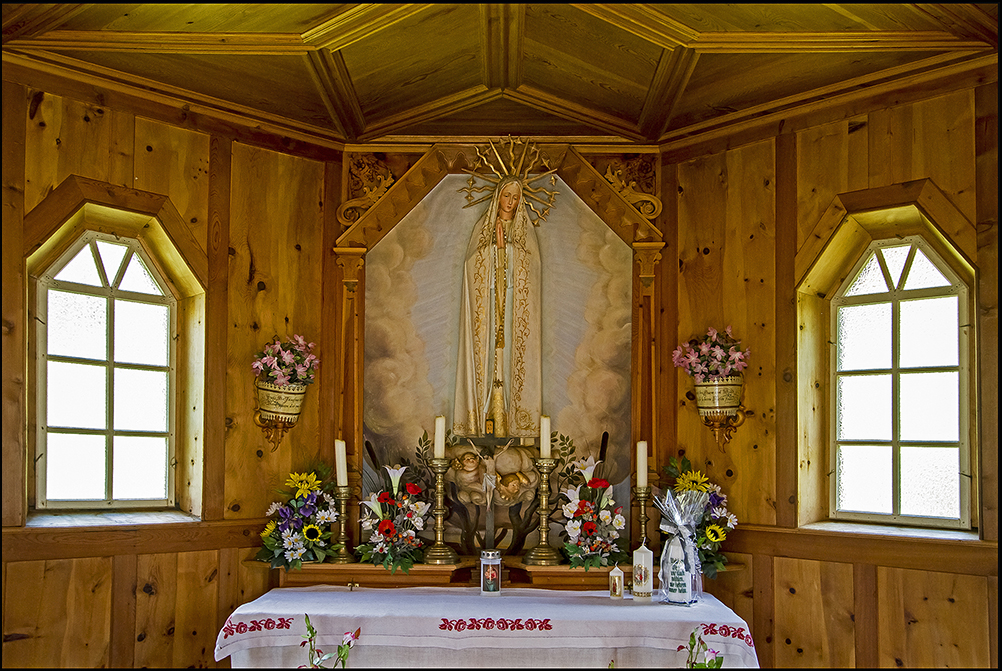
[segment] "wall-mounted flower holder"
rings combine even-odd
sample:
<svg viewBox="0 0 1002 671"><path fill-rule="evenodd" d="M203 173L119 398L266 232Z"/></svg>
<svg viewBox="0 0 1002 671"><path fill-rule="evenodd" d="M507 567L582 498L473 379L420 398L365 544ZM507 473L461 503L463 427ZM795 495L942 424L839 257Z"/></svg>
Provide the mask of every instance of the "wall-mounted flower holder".
<svg viewBox="0 0 1002 671"><path fill-rule="evenodd" d="M290 385L280 386L257 380L256 385L258 408L254 414L254 423L262 429L268 441L272 443L272 452L276 451L286 433L297 423L307 389L306 385Z"/></svg>
<svg viewBox="0 0 1002 671"><path fill-rule="evenodd" d="M732 432L745 421L744 407L741 401L743 386L743 378L740 374L709 381L695 383L695 392L697 408L704 425L710 428L713 433L719 448L723 451L726 443L730 441Z"/></svg>

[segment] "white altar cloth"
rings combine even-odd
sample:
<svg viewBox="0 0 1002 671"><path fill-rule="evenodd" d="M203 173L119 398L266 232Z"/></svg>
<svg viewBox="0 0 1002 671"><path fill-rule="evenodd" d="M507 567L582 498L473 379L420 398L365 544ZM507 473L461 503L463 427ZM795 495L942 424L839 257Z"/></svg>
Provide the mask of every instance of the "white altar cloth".
<svg viewBox="0 0 1002 671"><path fill-rule="evenodd" d="M218 661L230 655L232 667L295 667L308 663L307 648L301 647L306 631L303 614L308 614L317 632L317 648L334 653L345 632L361 628L361 636L349 656L348 667L608 667L611 661L618 667L684 667L687 652L676 649L688 643L689 635L697 626L709 647L723 653L725 667L759 667L748 624L711 595L689 607L634 601L628 594L623 600L612 600L605 591L571 591L508 587L498 596L482 596L476 587L355 588L325 585L297 588L277 588L235 610L218 635L214 658Z"/></svg>

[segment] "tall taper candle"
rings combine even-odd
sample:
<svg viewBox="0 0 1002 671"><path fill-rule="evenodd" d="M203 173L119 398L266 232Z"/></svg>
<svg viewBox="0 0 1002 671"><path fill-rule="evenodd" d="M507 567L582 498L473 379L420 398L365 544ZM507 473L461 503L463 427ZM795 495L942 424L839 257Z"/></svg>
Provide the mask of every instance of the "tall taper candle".
<svg viewBox="0 0 1002 671"><path fill-rule="evenodd" d="M644 487L648 486L648 450L646 441L637 441L637 487Z"/></svg>
<svg viewBox="0 0 1002 671"><path fill-rule="evenodd" d="M550 438L551 434L550 425L550 416L541 416L540 420L540 458L547 459L551 458L551 451Z"/></svg>
<svg viewBox="0 0 1002 671"><path fill-rule="evenodd" d="M348 485L346 450L346 443L342 440L336 438L335 444L336 478L338 487L343 487Z"/></svg>
<svg viewBox="0 0 1002 671"><path fill-rule="evenodd" d="M437 459L445 458L445 435L446 431L445 426L445 416L437 416L435 422L434 448L433 457Z"/></svg>

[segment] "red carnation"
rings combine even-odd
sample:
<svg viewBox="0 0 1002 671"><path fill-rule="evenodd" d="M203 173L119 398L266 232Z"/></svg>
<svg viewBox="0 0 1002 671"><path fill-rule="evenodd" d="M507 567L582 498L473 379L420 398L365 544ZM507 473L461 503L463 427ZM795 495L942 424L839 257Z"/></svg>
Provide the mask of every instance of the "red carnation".
<svg viewBox="0 0 1002 671"><path fill-rule="evenodd" d="M599 488L604 489L609 487L608 481L604 479L592 478L587 484L588 488L599 489Z"/></svg>
<svg viewBox="0 0 1002 671"><path fill-rule="evenodd" d="M395 532L395 526L392 520L387 519L380 522L377 529L380 534L387 537L392 536Z"/></svg>
<svg viewBox="0 0 1002 671"><path fill-rule="evenodd" d="M379 503L383 503L394 504L394 500L392 499L389 493L384 491L379 496L377 500Z"/></svg>
<svg viewBox="0 0 1002 671"><path fill-rule="evenodd" d="M421 493L422 489L414 483L406 483L406 489L409 494L414 495Z"/></svg>
<svg viewBox="0 0 1002 671"><path fill-rule="evenodd" d="M593 521L588 521L583 524L581 528L583 533L587 535L591 535L597 530L597 526Z"/></svg>

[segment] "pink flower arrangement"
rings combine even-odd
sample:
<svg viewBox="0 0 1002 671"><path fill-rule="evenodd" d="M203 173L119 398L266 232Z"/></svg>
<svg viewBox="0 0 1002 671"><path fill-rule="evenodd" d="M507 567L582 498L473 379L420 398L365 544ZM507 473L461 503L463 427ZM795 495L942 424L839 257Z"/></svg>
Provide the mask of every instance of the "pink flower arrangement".
<svg viewBox="0 0 1002 671"><path fill-rule="evenodd" d="M312 353L315 343L306 341L301 335L295 335L283 344L277 336L264 347L263 351L258 352L251 366L255 376L277 386L306 385L313 383L315 379L315 372L319 365L319 359Z"/></svg>
<svg viewBox="0 0 1002 671"><path fill-rule="evenodd" d="M746 348L743 352L740 348L741 343L732 337L730 325L722 333L711 327L702 339L695 338L678 346L673 353L674 366L683 368L698 383L715 380L732 375L740 374L747 366L747 359L751 352Z"/></svg>

